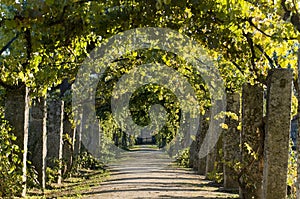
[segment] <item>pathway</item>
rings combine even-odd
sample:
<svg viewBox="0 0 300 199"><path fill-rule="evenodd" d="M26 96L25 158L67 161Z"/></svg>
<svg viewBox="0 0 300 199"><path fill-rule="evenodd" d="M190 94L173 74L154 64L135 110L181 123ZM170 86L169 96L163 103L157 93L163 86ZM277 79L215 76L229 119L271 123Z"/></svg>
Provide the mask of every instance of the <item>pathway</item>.
<svg viewBox="0 0 300 199"><path fill-rule="evenodd" d="M153 198L186 199L205 199L228 198L237 198L237 194L232 194L221 192L219 187L212 186L212 181L204 180L204 176L197 175L192 171L188 169L176 168L166 154L160 150L155 149L144 146L143 148L136 149L124 154L116 163L109 165L111 175L109 179L98 186L92 188L88 191L82 194L83 198L94 198L113 199L117 198L128 199Z"/></svg>

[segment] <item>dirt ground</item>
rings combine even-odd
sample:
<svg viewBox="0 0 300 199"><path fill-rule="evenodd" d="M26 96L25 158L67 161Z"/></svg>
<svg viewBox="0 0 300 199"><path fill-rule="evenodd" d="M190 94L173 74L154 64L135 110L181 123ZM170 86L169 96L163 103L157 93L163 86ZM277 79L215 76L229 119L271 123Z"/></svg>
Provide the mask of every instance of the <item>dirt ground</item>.
<svg viewBox="0 0 300 199"><path fill-rule="evenodd" d="M155 198L184 199L205 199L228 198L238 198L238 194L232 194L221 191L222 189L210 181L204 179L204 176L197 175L189 169L179 168L178 169L172 161L165 153L160 150L144 146L143 147L127 152L120 159L114 163L109 165L109 169L111 173L110 178L98 186L92 187L89 191L82 193L83 198L92 198L115 199L119 198L126 199Z"/></svg>

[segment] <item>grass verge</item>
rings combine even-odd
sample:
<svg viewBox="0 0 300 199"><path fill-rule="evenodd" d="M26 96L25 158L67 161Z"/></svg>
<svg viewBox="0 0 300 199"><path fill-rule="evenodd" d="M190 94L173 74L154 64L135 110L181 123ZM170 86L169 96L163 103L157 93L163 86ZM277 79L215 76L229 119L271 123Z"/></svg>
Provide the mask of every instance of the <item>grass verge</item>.
<svg viewBox="0 0 300 199"><path fill-rule="evenodd" d="M42 190L35 188L29 189L27 193L27 197L25 197L29 199L54 198L81 198L83 193L90 190L92 187L97 186L106 179L109 175L109 171L101 169L102 170L97 170L81 169L78 173L78 174L64 180L60 185L55 183L48 185L44 192Z"/></svg>

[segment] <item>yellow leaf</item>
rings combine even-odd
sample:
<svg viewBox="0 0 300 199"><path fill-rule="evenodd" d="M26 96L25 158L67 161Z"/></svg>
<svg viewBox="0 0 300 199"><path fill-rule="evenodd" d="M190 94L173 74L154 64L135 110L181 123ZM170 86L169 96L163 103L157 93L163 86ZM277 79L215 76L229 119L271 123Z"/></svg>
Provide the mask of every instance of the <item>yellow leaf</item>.
<svg viewBox="0 0 300 199"><path fill-rule="evenodd" d="M222 129L228 129L228 125L224 123L222 123L221 126Z"/></svg>

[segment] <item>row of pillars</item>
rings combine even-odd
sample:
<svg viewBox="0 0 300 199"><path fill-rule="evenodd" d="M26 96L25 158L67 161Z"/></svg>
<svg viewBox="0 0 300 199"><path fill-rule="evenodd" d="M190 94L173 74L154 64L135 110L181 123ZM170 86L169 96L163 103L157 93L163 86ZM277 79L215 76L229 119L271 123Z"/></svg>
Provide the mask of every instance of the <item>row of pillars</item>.
<svg viewBox="0 0 300 199"><path fill-rule="evenodd" d="M66 119L64 119L64 101L56 98L50 99L38 98L33 100L31 106L29 110L29 120L28 143L28 159L32 164L36 170L38 174L38 180L43 190L45 188L46 176L46 167L54 168L58 168L58 182L60 185L62 178L62 165L63 155L67 162L71 162L70 150L69 146L63 143L63 135L66 134L72 135L73 132L71 123Z"/></svg>
<svg viewBox="0 0 300 199"><path fill-rule="evenodd" d="M263 87L259 85L244 84L242 91L242 96L238 93L227 93L227 111L236 114L238 119L227 116L225 120L228 128L224 129L220 138L213 151L206 158L199 159L198 154L200 147L208 129L210 112L208 111L200 119L200 127L195 140L191 146L190 153L191 166L200 174L208 177L210 172L217 171L223 172L224 186L225 189L240 189L240 197L244 199L256 198L257 199L282 199L286 198L287 192L287 174L289 151L290 130L291 108L292 78L292 71L288 69L274 69L269 72L267 83L267 94L266 96ZM241 121L241 129L237 129ZM266 103L264 107L264 97L266 98ZM219 158L220 154L224 155Z"/></svg>
<svg viewBox="0 0 300 199"><path fill-rule="evenodd" d="M17 137L16 144L21 147L23 153L21 158L23 162L22 168L23 178L23 191L19 195L26 196L27 166L28 159L37 172L38 176L38 180L42 189L45 189L46 185L46 167L54 168L58 168L58 183L61 183L63 173L67 172L71 168L73 155L80 150L80 146L79 141L75 143L76 130L73 128L64 111L65 106L64 101L57 97L51 98L36 98L30 102L29 91L27 87L21 87L18 89L11 89L6 91L5 110L5 117L13 127L13 132ZM63 136L68 135L75 142L71 144L63 141ZM62 169L62 162L64 159L67 165Z"/></svg>

